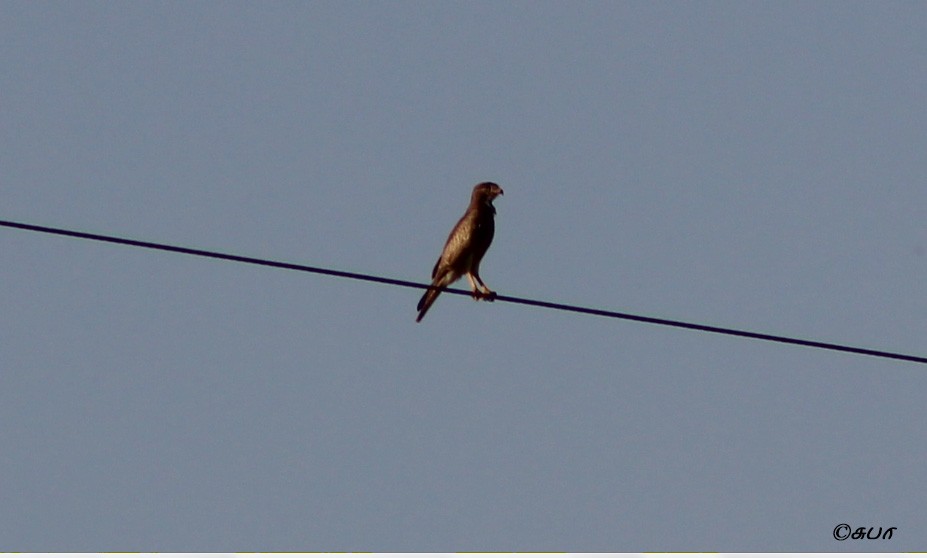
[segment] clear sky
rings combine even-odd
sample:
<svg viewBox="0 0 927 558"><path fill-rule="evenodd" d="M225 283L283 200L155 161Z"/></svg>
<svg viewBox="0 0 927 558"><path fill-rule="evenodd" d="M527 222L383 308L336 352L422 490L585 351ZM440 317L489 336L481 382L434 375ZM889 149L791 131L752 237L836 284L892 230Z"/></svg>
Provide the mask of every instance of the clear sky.
<svg viewBox="0 0 927 558"><path fill-rule="evenodd" d="M480 275L503 294L915 354L927 355L927 5L921 2L12 2L0 5L0 218L424 282L477 181L500 183L495 240ZM416 290L0 229L0 550L245 550L894 551L927 549L927 367L448 295L415 324ZM891 542L834 541L833 529L839 525L898 527Z"/></svg>

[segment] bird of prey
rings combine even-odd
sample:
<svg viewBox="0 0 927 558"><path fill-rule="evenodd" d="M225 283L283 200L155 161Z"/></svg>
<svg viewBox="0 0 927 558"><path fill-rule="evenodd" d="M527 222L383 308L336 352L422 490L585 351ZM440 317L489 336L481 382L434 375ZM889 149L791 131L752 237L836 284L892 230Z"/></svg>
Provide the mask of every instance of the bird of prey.
<svg viewBox="0 0 927 558"><path fill-rule="evenodd" d="M417 305L418 315L416 321L420 322L443 289L456 281L465 274L470 282L474 300L485 299L492 301L496 294L488 288L479 275L480 262L490 245L494 235L494 216L496 212L491 202L498 196L503 194L503 190L494 182L484 182L476 185L473 189L469 206L449 235L440 257L433 268L431 286L424 294Z"/></svg>

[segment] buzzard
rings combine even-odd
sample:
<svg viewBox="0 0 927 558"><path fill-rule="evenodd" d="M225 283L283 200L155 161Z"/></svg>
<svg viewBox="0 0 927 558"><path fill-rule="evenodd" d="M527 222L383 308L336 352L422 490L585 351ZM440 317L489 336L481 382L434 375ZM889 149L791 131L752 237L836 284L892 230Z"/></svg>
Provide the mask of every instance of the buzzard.
<svg viewBox="0 0 927 558"><path fill-rule="evenodd" d="M418 314L416 322L421 321L442 290L466 274L473 290L473 296L475 300L485 299L492 301L496 295L485 284L479 275L480 262L490 245L494 235L494 216L496 212L492 202L498 196L503 194L503 190L494 182L482 182L473 188L470 203L466 211L450 233L440 256L433 269L431 287L424 293L417 306Z"/></svg>

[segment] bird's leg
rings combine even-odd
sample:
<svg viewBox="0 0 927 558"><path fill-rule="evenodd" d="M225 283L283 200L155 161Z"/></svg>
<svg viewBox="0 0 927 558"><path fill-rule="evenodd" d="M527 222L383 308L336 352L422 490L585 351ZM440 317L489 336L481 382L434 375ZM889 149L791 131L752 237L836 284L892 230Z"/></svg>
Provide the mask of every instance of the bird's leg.
<svg viewBox="0 0 927 558"><path fill-rule="evenodd" d="M482 297L482 293L476 283L474 277L472 273L468 273L467 276L469 282L471 286L473 300L480 300Z"/></svg>
<svg viewBox="0 0 927 558"><path fill-rule="evenodd" d="M479 276L478 272L473 272L468 274L468 277L474 290L474 298L478 300L483 299L490 301L494 300L496 296L496 293L488 288L488 287ZM481 288L476 287L478 283Z"/></svg>

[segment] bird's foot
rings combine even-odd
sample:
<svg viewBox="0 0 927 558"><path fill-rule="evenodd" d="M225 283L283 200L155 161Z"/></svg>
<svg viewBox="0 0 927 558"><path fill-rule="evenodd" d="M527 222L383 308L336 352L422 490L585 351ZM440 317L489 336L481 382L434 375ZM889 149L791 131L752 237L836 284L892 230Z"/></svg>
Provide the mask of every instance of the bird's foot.
<svg viewBox="0 0 927 558"><path fill-rule="evenodd" d="M497 294L493 291L489 290L486 291L474 290L472 295L475 300L486 300L491 302L495 300Z"/></svg>

